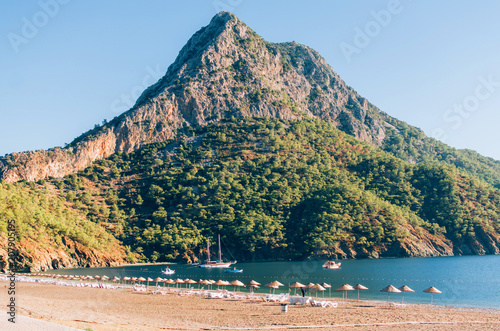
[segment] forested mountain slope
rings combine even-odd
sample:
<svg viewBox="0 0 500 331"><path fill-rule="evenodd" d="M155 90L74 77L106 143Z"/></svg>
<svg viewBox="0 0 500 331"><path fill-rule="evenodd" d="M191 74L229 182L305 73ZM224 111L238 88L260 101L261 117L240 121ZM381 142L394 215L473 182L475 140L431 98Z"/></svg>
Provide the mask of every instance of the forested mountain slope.
<svg viewBox="0 0 500 331"><path fill-rule="evenodd" d="M128 261L193 261L201 255L205 238L220 234L231 252L241 260L365 257L432 256L459 254L498 254L500 250L500 163L471 151L456 150L424 135L422 131L384 113L362 97L342 80L316 51L296 43L268 43L232 14L222 11L189 40L163 78L144 92L132 109L110 121L83 134L64 148L10 154L0 159L0 202L1 230L0 253L5 264L7 242L5 222L12 218L19 223L20 266L36 270L43 268L108 265Z"/></svg>
<svg viewBox="0 0 500 331"><path fill-rule="evenodd" d="M104 214L95 206L94 197L88 194L81 207L96 221L105 221L109 218L117 224L115 235L127 246L152 261L179 259L187 261L194 260L200 255L206 237L215 238L218 233L236 257L247 260L285 258L330 257L430 256L460 254L498 254L500 246L499 225L500 196L497 189L449 166L407 163L365 143L360 142L336 129L327 122L316 120L289 121L266 118L233 119L185 133L184 138L148 145L139 151L127 154L116 154L111 158L96 163L77 176L73 181L89 182L101 196L116 186L108 200L113 203ZM67 185L62 190L73 191L74 187Z"/></svg>

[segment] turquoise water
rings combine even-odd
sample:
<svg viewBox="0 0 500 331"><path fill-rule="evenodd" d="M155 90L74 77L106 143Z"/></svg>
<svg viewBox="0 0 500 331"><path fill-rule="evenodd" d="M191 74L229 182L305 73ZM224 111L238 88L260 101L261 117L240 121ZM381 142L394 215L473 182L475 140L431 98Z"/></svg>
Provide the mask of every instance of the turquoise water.
<svg viewBox="0 0 500 331"><path fill-rule="evenodd" d="M331 297L342 299L342 293L334 290L346 283L353 285L360 283L370 289L360 292L360 299L387 300L389 296L379 290L390 284L399 287L406 284L416 292L404 294L404 301L410 303L430 303L431 295L421 291L433 285L444 293L433 295L433 304L463 307L488 308L500 308L500 256L496 256L471 256L453 257L358 260L342 260L342 268L337 270L327 270L322 268L323 261L281 262L237 263L236 267L245 271L235 274L224 273L224 269L205 269L188 265L176 264L169 266L177 272L169 278L214 279L233 280L238 279L245 283L254 280L264 285L272 281L277 280L286 285L298 281L304 284L325 282L331 285ZM85 275L102 275L124 277L168 277L161 274L162 265L148 265L105 268L51 270L50 273ZM389 299L395 302L402 301L402 294L392 293ZM357 299L357 291L347 292L347 298ZM262 286L257 292L268 293L269 289ZM275 291L280 292L288 291L287 285ZM329 289L323 294L330 297Z"/></svg>

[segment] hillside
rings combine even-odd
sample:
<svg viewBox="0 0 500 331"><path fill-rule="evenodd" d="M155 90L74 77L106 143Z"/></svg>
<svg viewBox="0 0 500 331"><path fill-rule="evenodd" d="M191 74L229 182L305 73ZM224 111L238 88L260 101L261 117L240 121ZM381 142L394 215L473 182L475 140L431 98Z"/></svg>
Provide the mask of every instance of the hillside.
<svg viewBox="0 0 500 331"><path fill-rule="evenodd" d="M16 265L10 267L17 271L36 271L57 268L110 266L126 261L126 250L120 242L109 233L102 225L94 223L87 219L86 214L77 210L78 205L71 206L69 197L61 197L60 192L49 184L40 182L39 184L31 183L0 184L0 270L6 270L8 255L7 224L12 219L15 224L16 247L17 252Z"/></svg>
<svg viewBox="0 0 500 331"><path fill-rule="evenodd" d="M35 270L64 267L110 265L126 261L193 261L202 255L205 237L214 239L219 233L230 251L239 260L402 257L500 253L500 163L471 151L456 150L424 135L422 131L385 114L345 84L317 52L297 43L273 44L264 40L232 14L223 11L191 37L163 78L144 92L133 108L109 122L84 133L65 148L15 153L0 158L0 251L4 268L7 243L5 222L15 218L19 231L20 268Z"/></svg>
<svg viewBox="0 0 500 331"><path fill-rule="evenodd" d="M451 167L442 165L415 165L402 161L345 134L323 121L315 120L290 121L267 118L233 118L190 133L189 137L149 145L136 152L119 154L97 163L63 184L61 194L74 191L83 182L89 182L84 198L76 199L82 211L95 221L117 223L115 235L133 251L141 254L144 261L194 261L201 255L206 236L214 239L220 233L225 244L236 258L243 260L322 258L326 257L345 258L411 256L435 256L459 254L498 254L500 250L499 222L500 194L495 188ZM107 208L96 207L96 198L106 194Z"/></svg>
<svg viewBox="0 0 500 331"><path fill-rule="evenodd" d="M176 138L178 129L197 128L233 116L239 117L268 116L276 118L294 120L305 118L317 118L328 121L341 130L409 162L443 162L457 167L495 186L500 187L500 162L481 156L475 152L455 150L431 138L425 136L422 131L386 114L370 103L345 83L317 52L308 47L294 42L277 44L267 42L231 13L221 12L214 17L208 26L202 28L190 38L163 78L143 93L133 108L102 126L98 126L77 138L65 148L55 148L48 151L34 151L10 154L0 159L0 178L9 183L21 180L35 181L51 177L60 178L84 169L91 165L93 161L106 158L117 152L131 152L147 144Z"/></svg>

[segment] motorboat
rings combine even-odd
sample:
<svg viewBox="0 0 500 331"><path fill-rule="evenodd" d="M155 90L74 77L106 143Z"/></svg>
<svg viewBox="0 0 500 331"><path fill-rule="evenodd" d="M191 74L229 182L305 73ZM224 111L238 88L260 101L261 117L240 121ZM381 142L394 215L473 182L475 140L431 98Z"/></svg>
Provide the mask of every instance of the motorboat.
<svg viewBox="0 0 500 331"><path fill-rule="evenodd" d="M341 263L336 263L335 261L331 261L327 260L323 265L323 268L330 269L340 269L341 265Z"/></svg>
<svg viewBox="0 0 500 331"><path fill-rule="evenodd" d="M170 275L175 274L175 270L171 269L168 267L167 266L165 270L161 270L162 273L166 275Z"/></svg>
<svg viewBox="0 0 500 331"><path fill-rule="evenodd" d="M234 267L233 269L227 269L223 272L228 273L242 273L243 271L243 269L238 269Z"/></svg>

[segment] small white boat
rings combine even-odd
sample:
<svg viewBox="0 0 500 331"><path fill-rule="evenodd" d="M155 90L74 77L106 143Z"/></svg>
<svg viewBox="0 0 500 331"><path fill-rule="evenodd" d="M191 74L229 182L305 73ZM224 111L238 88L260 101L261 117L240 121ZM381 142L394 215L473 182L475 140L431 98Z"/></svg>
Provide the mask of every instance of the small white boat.
<svg viewBox="0 0 500 331"><path fill-rule="evenodd" d="M166 275L170 275L175 274L175 270L171 269L168 266L165 270L161 270L162 273Z"/></svg>
<svg viewBox="0 0 500 331"><path fill-rule="evenodd" d="M329 261L327 260L323 266L323 268L330 269L340 269L341 265L341 262L337 263L333 261Z"/></svg>
<svg viewBox="0 0 500 331"><path fill-rule="evenodd" d="M243 269L236 269L235 267L232 269L227 269L223 272L228 273L242 273L243 271Z"/></svg>

